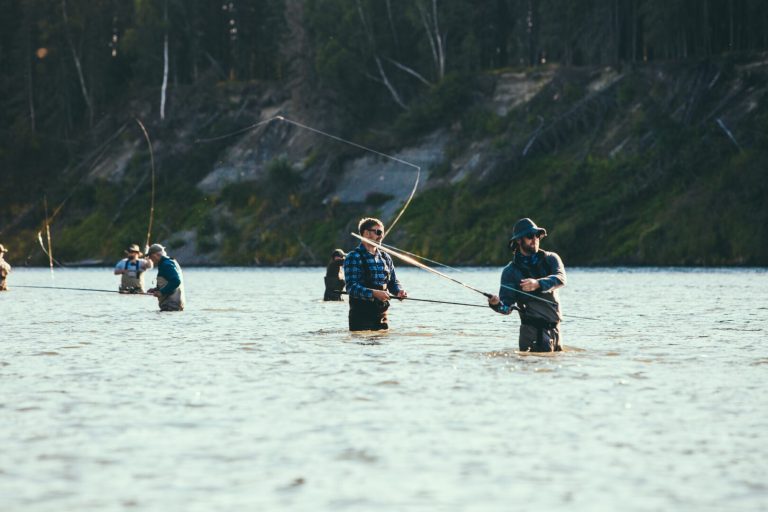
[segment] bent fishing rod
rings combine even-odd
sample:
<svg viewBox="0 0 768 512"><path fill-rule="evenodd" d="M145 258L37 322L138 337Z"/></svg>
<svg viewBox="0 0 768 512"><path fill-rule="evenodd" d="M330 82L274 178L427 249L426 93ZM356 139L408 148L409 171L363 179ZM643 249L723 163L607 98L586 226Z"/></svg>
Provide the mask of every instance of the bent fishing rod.
<svg viewBox="0 0 768 512"><path fill-rule="evenodd" d="M473 307L487 308L488 306L483 305L473 304L458 302L453 302L436 300L419 298L407 297L391 297L394 299L433 303L442 304L462 306ZM348 295L350 294L345 291L334 291L333 293ZM512 309L518 309L515 305Z"/></svg>
<svg viewBox="0 0 768 512"><path fill-rule="evenodd" d="M384 247L379 243L355 233L351 233L352 236L377 248L382 251L387 253L415 266L458 284L466 288L481 294L490 299L493 295L478 289L434 269L418 261L411 257L390 248L392 246Z"/></svg>
<svg viewBox="0 0 768 512"><path fill-rule="evenodd" d="M489 298L492 296L471 287L461 282L435 270L410 258L406 259L405 254L427 261L461 273L461 270L444 264L400 249L388 244L378 244L374 241L362 237L352 233L353 236L378 246L382 251L387 252L398 257L411 264L442 276L485 295ZM500 286L514 291L515 292L552 305L556 306L556 303L535 295L507 285L501 284Z"/></svg>
<svg viewBox="0 0 768 512"><path fill-rule="evenodd" d="M420 262L411 257L401 253L397 250L393 249L391 245L384 246L377 242L352 232L351 235L389 254L417 267L449 280L473 291L480 293L490 299L494 295L482 291L454 278L446 275ZM553 302L504 284L500 285L516 292L553 305L558 306ZM562 314L567 317L599 321L600 319L591 317ZM512 309L520 310L515 305Z"/></svg>

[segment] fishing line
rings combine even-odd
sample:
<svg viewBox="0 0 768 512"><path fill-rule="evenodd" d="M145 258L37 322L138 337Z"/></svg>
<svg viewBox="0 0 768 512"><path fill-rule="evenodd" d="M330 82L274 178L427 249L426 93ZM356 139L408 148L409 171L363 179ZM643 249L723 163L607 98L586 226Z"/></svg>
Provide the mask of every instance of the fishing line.
<svg viewBox="0 0 768 512"><path fill-rule="evenodd" d="M462 272L461 270L441 263L433 260L416 255L390 245L386 244L380 244L384 247L393 249L402 253L409 254L413 256L430 262L458 272ZM556 303L510 286L501 284L500 286L514 291L521 294L556 306Z"/></svg>
<svg viewBox="0 0 768 512"><path fill-rule="evenodd" d="M154 214L155 192L155 167L153 149L149 135L144 125L138 118L134 118L141 129L148 145L150 155L151 169L151 198L149 220L145 247L149 247Z"/></svg>
<svg viewBox="0 0 768 512"><path fill-rule="evenodd" d="M276 120L285 122L295 126L352 146L365 151L370 152L382 157L416 169L417 173L416 179L413 187L403 207L395 218L391 223L386 231L386 235L392 230L410 204L417 190L419 184L420 178L421 167L412 163L396 157L373 149L324 131L287 118L283 116L275 116L273 117L233 132L220 136L211 138L197 139L196 142L211 142L220 140L244 133Z"/></svg>
<svg viewBox="0 0 768 512"><path fill-rule="evenodd" d="M463 272L463 270L439 262L404 250L387 244L381 243L382 247L390 248L394 250L397 250L402 253L413 257L439 266L444 268L458 272Z"/></svg>
<svg viewBox="0 0 768 512"><path fill-rule="evenodd" d="M465 303L457 302L441 301L437 300L414 298L409 296L401 298L393 297L399 300L405 300L443 304L463 306L474 307L487 308L487 305L481 305ZM348 292L342 291L334 291L334 293L349 295Z"/></svg>
<svg viewBox="0 0 768 512"><path fill-rule="evenodd" d="M482 294L488 298L492 298L492 295L477 289L463 282L446 275L428 266L423 264L408 256L390 248L391 246L384 246L372 240L363 237L354 233L350 233L355 237L372 245L383 251L388 253L419 268L423 269L447 279L467 288ZM557 303L547 300L537 296L506 285L501 285L502 287L510 289L516 292L553 305L557 307ZM564 317L575 318L599 321L600 319L591 317L563 314Z"/></svg>
<svg viewBox="0 0 768 512"><path fill-rule="evenodd" d="M114 293L125 295L141 295L151 297L154 295L144 293L126 294L118 291L112 290L96 289L84 288L62 287L39 286L27 285L14 285L13 288L29 288L40 289L63 290L84 291L91 292Z"/></svg>
<svg viewBox="0 0 768 512"><path fill-rule="evenodd" d="M487 293L440 272L422 263L411 257L392 249L386 248L377 242L354 233L351 233L352 236L372 245L385 252L417 267L445 278L466 288L481 294L488 298L492 298L492 294Z"/></svg>

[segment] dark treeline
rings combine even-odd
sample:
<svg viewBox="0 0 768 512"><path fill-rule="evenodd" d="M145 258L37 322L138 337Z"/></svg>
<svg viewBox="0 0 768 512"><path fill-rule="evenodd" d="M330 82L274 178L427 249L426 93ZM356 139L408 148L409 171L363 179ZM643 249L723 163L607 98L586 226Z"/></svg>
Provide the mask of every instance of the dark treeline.
<svg viewBox="0 0 768 512"><path fill-rule="evenodd" d="M699 58L730 52L768 49L768 3L761 0L385 0L59 0L0 0L0 164L5 169L23 169L44 178L68 163L94 126L129 100L147 100L155 120L173 116L172 94L185 85L232 80L276 80L327 92L358 121L405 111L425 92L453 77L497 68L558 63L569 66L592 65L620 66L656 60Z"/></svg>

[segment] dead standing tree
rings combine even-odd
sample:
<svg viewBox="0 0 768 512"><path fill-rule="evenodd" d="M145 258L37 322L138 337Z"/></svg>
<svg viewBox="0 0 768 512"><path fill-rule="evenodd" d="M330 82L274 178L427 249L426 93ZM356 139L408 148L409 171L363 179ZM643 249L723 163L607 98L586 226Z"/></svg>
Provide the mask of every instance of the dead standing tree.
<svg viewBox="0 0 768 512"><path fill-rule="evenodd" d="M91 98L87 89L82 69L81 60L77 52L69 29L69 25L66 0L62 0L62 10L64 26L64 30L67 42L70 48L73 58L78 76L80 88L89 114L89 125L93 127L94 116Z"/></svg>
<svg viewBox="0 0 768 512"><path fill-rule="evenodd" d="M383 63L385 61L401 71L415 78L429 88L434 84L413 68L389 56L382 57L380 50L376 44L373 29L365 13L361 0L356 0L356 9L375 63L378 75L366 74L367 77L384 85L396 103L404 110L409 109L401 94L387 73ZM431 0L431 10L420 0L416 0L416 7L429 44L436 80L438 82L444 78L446 58L445 47L446 35L440 31L437 0ZM396 29L389 0L386 3L388 24L396 47L400 46Z"/></svg>

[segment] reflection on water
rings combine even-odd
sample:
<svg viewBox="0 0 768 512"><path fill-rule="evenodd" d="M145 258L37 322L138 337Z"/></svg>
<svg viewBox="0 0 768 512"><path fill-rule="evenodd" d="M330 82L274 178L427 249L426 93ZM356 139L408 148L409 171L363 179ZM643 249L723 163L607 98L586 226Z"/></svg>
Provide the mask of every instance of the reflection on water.
<svg viewBox="0 0 768 512"><path fill-rule="evenodd" d="M751 270L572 270L562 295L565 314L602 319L570 318L562 325L566 352L539 356L517 352L517 320L484 309L405 301L392 304L389 333L348 333L346 303L322 302L324 269L187 269L185 273L189 308L183 313L159 314L153 297L12 287L19 285L117 289L109 269L59 270L51 283L49 271L20 269L10 276L11 292L0 295L3 324L0 411L0 497L4 510L353 510L639 510L767 510L768 408L764 339L768 318L768 272ZM484 297L414 268L398 270L411 297L484 304ZM500 269L469 269L459 277L482 290L496 291Z"/></svg>

